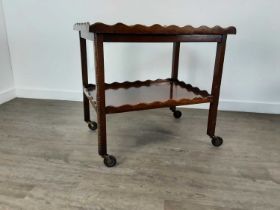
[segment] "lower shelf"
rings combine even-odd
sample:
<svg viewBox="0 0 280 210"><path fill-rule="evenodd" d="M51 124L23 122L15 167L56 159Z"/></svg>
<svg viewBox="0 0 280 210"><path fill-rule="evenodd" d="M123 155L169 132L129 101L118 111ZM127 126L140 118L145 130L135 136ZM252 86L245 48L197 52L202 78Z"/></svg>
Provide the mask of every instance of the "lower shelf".
<svg viewBox="0 0 280 210"><path fill-rule="evenodd" d="M117 113L131 111L150 109L165 107L169 107L183 105L203 103L211 102L212 96L206 91L177 80L167 79L163 80L159 79L154 81L150 80L144 81L127 82L119 83L105 84L106 106L106 113ZM84 88L84 92L94 107L96 103L96 86L91 84Z"/></svg>

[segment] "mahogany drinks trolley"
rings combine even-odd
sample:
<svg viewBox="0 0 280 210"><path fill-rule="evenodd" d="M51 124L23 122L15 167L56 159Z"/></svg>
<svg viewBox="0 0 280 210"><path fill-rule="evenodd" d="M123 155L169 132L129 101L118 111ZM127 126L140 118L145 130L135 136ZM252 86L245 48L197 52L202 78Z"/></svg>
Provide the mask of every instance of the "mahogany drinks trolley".
<svg viewBox="0 0 280 210"><path fill-rule="evenodd" d="M217 147L223 144L223 139L215 135L215 131L218 105L219 101L220 87L222 75L227 36L229 34L236 34L236 27L231 27L223 28L219 26L211 28L203 26L197 28L190 26L179 27L174 25L168 26L154 25L150 26L138 25L140 24L130 26L120 23L113 25L108 25L101 23L96 23L92 24L86 23L78 23L74 25L74 29L79 31L81 58L82 79L84 92L83 96L84 116L84 120L88 123L88 127L92 130L98 129L98 154L104 158L104 164L108 167L112 167L116 165L116 158L107 153L106 130L106 114L169 107L175 118L181 118L181 113L175 106L183 105L205 103L210 103L207 132L212 140L212 144ZM103 42L169 42L173 43L172 68L171 77L166 79L129 82L105 84ZM178 69L180 45L181 42L217 42L217 47L211 93L188 84L178 79ZM96 85L88 83L87 53L86 48L86 40L94 41ZM90 111L89 102L93 106L97 114L97 123L90 120Z"/></svg>

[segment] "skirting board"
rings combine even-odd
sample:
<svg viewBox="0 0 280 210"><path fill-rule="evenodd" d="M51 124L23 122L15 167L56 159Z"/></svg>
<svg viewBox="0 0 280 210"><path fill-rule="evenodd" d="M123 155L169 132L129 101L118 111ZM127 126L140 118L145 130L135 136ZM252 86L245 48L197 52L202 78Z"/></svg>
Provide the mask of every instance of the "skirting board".
<svg viewBox="0 0 280 210"><path fill-rule="evenodd" d="M3 91L0 92L0 104L2 104L11 100L15 98L16 96L15 90L16 89L13 88Z"/></svg>
<svg viewBox="0 0 280 210"><path fill-rule="evenodd" d="M259 102L253 101L233 100L229 100L221 99L219 105L219 110L230 111L252 112L259 113L280 114L280 103ZM82 101L82 91L55 90L47 89L36 89L20 88L16 88L16 96L22 98L45 99L59 100L78 101ZM197 104L199 105L183 106L181 108L189 108L208 109L209 104Z"/></svg>
<svg viewBox="0 0 280 210"><path fill-rule="evenodd" d="M248 112L258 113L273 114L280 114L280 103L257 102L256 101L234 100L220 99L219 106L219 110L228 111ZM198 105L182 106L184 107L202 109L207 109L209 108L209 104L196 104Z"/></svg>

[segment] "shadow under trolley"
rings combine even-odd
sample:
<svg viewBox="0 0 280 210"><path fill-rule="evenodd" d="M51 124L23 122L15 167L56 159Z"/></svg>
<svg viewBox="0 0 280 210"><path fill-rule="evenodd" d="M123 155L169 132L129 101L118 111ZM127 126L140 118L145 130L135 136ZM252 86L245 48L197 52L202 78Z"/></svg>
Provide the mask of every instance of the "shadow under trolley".
<svg viewBox="0 0 280 210"><path fill-rule="evenodd" d="M88 127L92 130L98 130L98 154L104 158L104 163L107 167L111 167L115 166L117 162L115 157L107 153L106 126L106 114L169 107L175 118L181 118L181 112L175 107L182 105L205 103L210 103L209 109L208 120L207 133L211 139L214 146L219 147L223 142L222 138L215 135L215 131L223 67L227 36L229 34L236 34L236 27L230 27L224 28L217 26L210 28L206 26L196 27L188 26L180 27L173 25L169 26L155 25L150 26L138 25L140 24L130 26L120 23L113 25L108 25L101 23L96 23L92 24L86 23L78 23L74 25L74 29L79 31L83 90L84 121L88 123ZM173 42L172 65L171 78L163 79L129 82L105 84L103 42ZM217 46L214 70L211 93L193 86L182 81L178 80L178 71L180 44L182 42L216 42ZM88 74L87 59L86 40L94 41L96 84L88 84ZM90 121L90 103L97 112L97 122Z"/></svg>

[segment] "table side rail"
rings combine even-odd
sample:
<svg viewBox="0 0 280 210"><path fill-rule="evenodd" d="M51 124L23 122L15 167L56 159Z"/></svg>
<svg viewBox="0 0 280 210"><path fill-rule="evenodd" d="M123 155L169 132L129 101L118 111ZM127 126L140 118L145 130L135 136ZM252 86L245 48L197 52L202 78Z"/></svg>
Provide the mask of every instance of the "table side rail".
<svg viewBox="0 0 280 210"><path fill-rule="evenodd" d="M130 34L126 35L122 34L104 34L104 42L221 42L222 40L222 35L138 35Z"/></svg>
<svg viewBox="0 0 280 210"><path fill-rule="evenodd" d="M153 43L160 42L158 43L165 42L221 42L222 40L222 35L145 35L125 34L103 34L104 38L103 41L106 42L155 42ZM94 41L94 33L83 31L81 31L81 37L88 40Z"/></svg>

